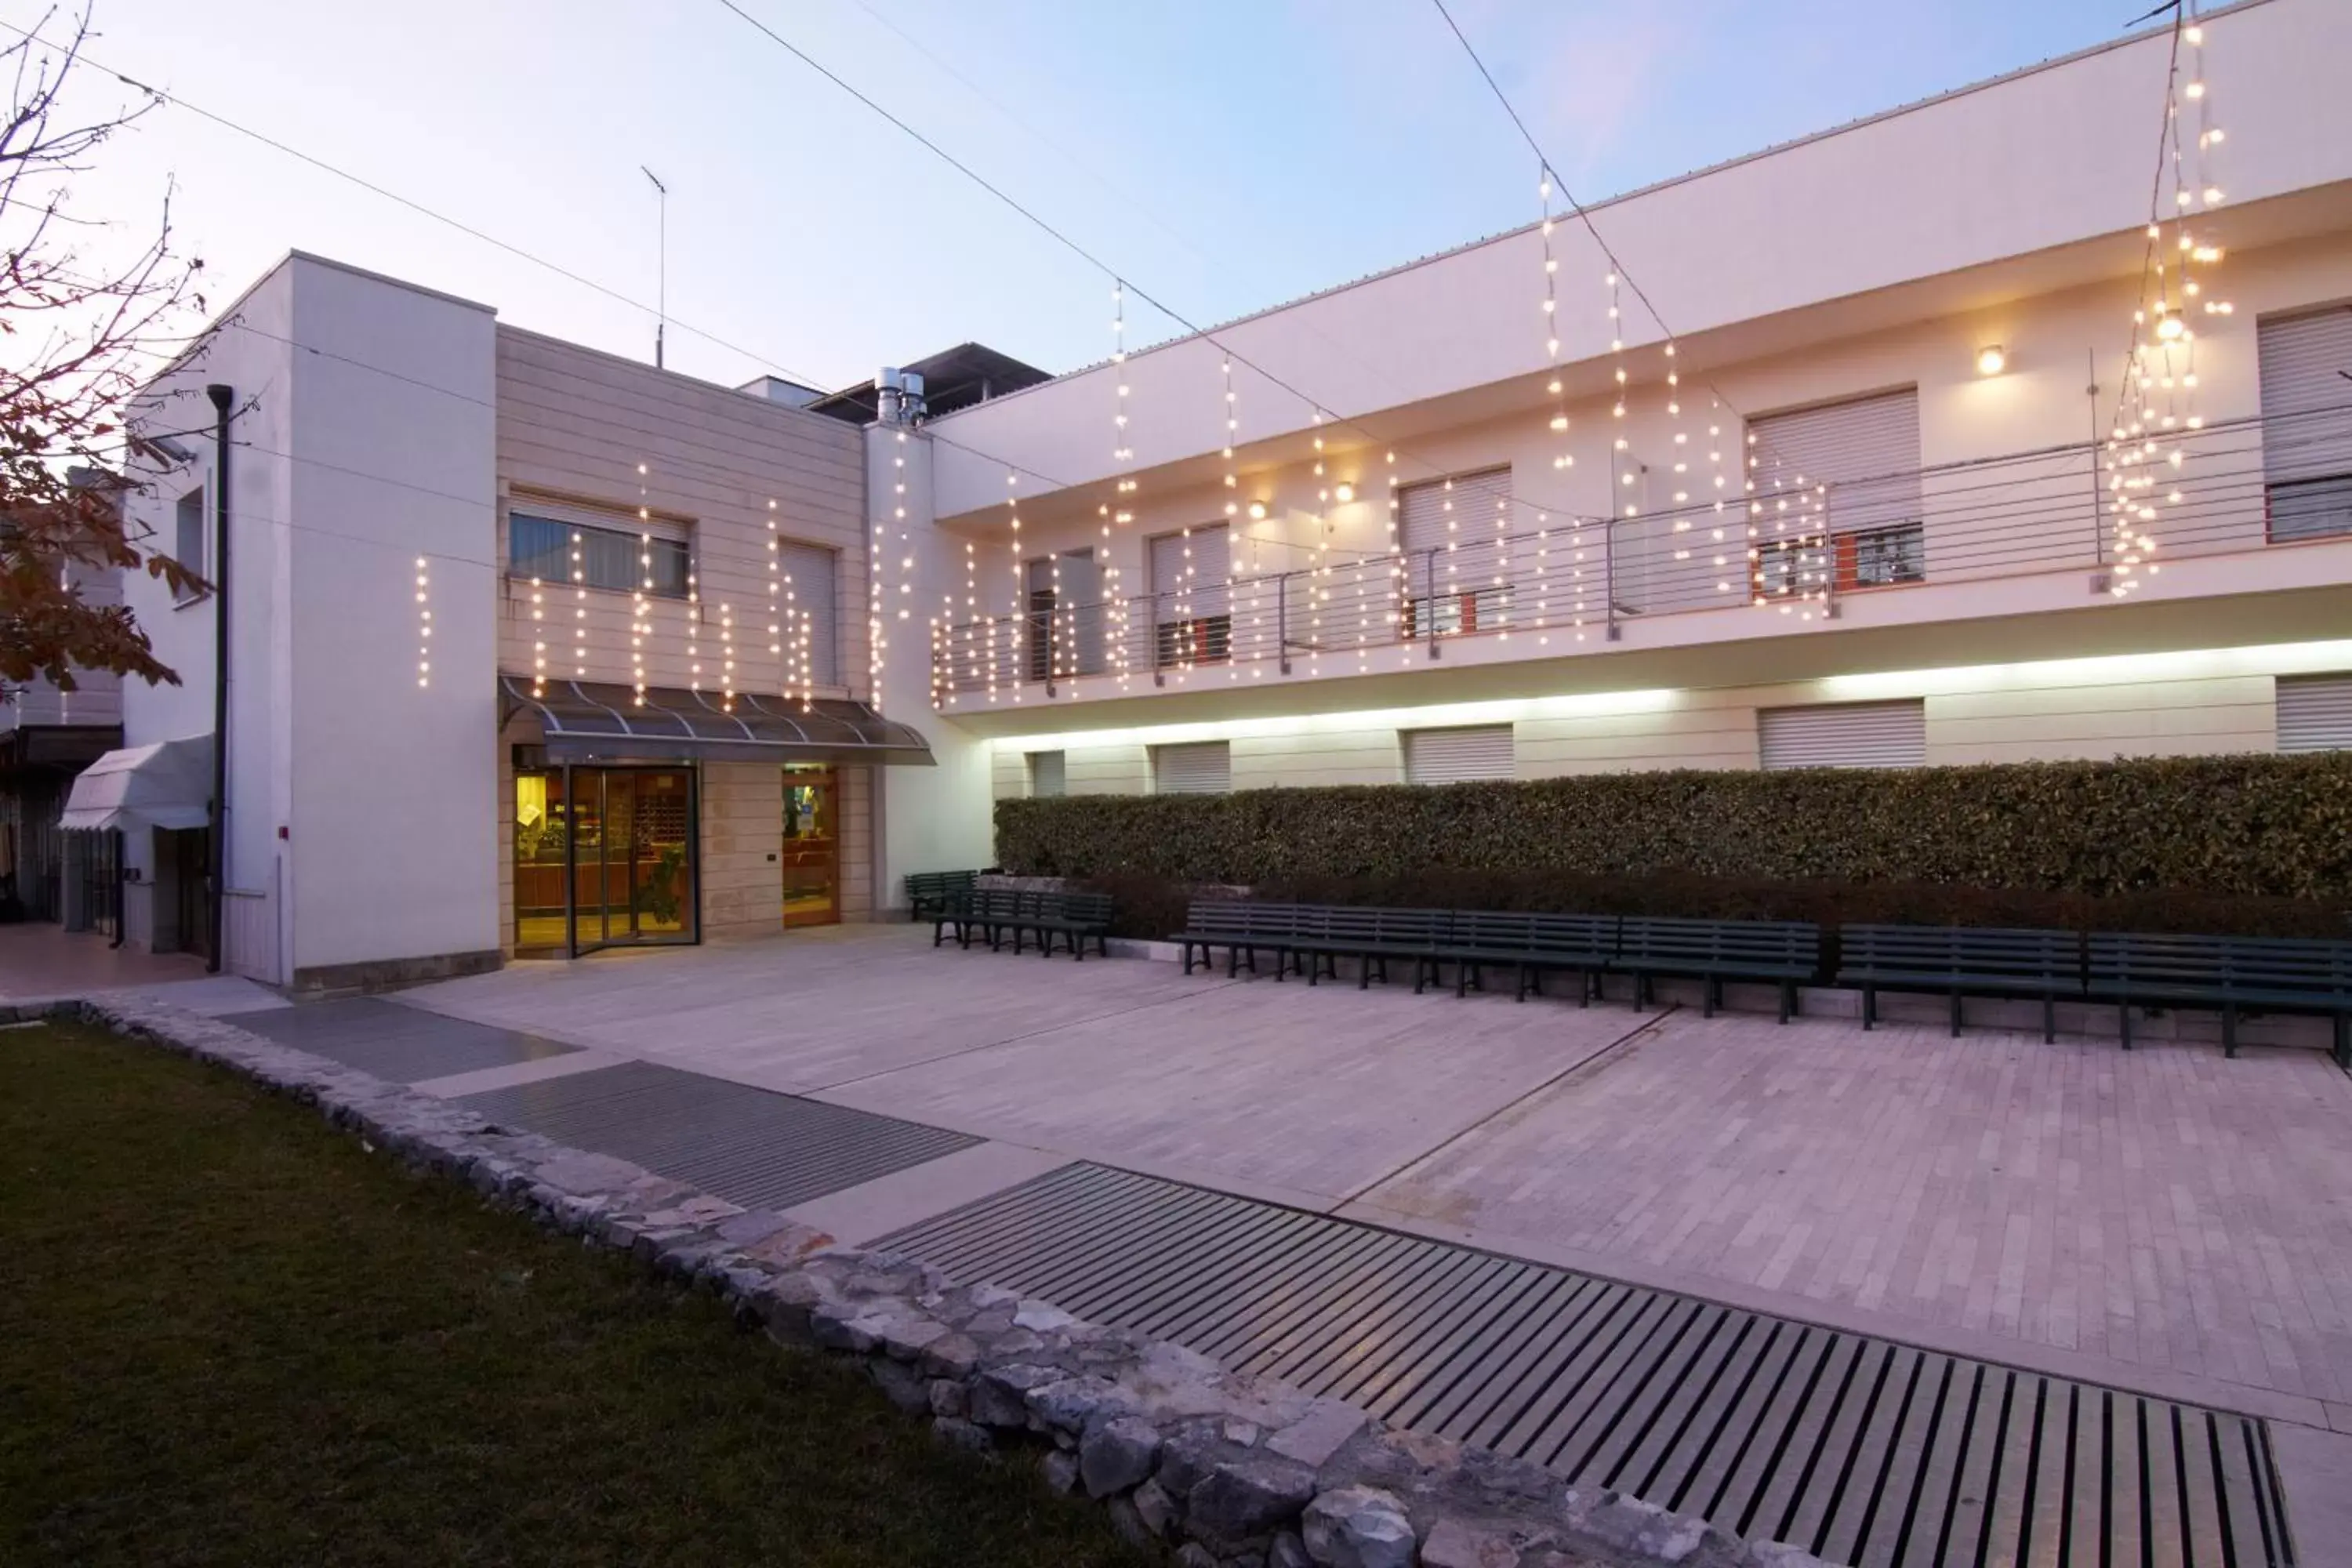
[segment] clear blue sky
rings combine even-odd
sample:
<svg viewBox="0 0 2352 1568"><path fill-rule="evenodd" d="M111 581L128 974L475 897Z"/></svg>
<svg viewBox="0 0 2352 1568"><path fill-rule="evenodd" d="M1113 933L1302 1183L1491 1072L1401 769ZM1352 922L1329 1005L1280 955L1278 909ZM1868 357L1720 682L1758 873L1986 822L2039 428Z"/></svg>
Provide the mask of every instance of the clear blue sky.
<svg viewBox="0 0 2352 1568"><path fill-rule="evenodd" d="M673 316L751 349L765 364L672 328L672 366L729 382L779 365L831 386L971 338L1057 371L1108 353L1108 289L1099 277L711 0L423 0L385 7L325 0L99 0L92 57L646 301L655 296L654 201L641 163L669 183L669 303ZM740 0L752 12L1198 321L1223 320L1529 220L1536 197L1532 160L1427 0L1199 0L1181 5L1069 0ZM2102 40L2147 7L2129 0L1453 0L1454 9L1580 198L1617 193ZM226 299L289 247L312 250L494 304L508 321L619 351L650 355L651 319L189 114L167 108L107 153L77 197L82 214L139 223L170 177L178 183L178 222ZM41 5L0 0L0 19L32 26ZM89 72L83 103L120 99L124 89ZM1174 330L1140 311L1137 342Z"/></svg>

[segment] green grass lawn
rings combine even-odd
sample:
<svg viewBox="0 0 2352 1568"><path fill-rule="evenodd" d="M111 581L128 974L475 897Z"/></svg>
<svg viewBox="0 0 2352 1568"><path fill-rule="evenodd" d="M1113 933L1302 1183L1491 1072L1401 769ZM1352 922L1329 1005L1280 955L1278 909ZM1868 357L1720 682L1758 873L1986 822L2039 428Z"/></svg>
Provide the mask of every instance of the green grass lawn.
<svg viewBox="0 0 2352 1568"><path fill-rule="evenodd" d="M1089 1506L1052 1496L1026 1463L995 1464L936 1445L921 1423L896 1413L853 1371L737 1331L722 1305L483 1205L453 1184L414 1177L300 1108L217 1070L91 1030L48 1026L0 1031L0 1563L1107 1564L1138 1563Z"/></svg>

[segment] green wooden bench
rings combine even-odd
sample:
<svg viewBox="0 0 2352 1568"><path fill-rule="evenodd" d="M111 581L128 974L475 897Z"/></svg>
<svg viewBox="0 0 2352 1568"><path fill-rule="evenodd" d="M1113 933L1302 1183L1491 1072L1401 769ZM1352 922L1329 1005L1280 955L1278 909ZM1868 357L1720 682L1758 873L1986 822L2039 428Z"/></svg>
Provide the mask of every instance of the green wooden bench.
<svg viewBox="0 0 2352 1568"><path fill-rule="evenodd" d="M1036 935L1042 955L1050 956L1059 942L1081 962L1089 941L1107 957L1108 931L1114 909L1110 895L1009 889L975 889L951 897L934 917L934 947L938 947L951 928L961 946L968 948L977 933L992 951L1000 949L1004 936L1012 935L1015 954L1024 952L1028 936Z"/></svg>
<svg viewBox="0 0 2352 1568"><path fill-rule="evenodd" d="M1780 992L1780 1021L1785 1025L1797 1010L1796 985L1813 979L1820 966L1820 928L1806 922L1725 921L1628 916L1621 921L1618 952L1610 968L1633 976L1636 1009L1649 1002L1653 978L1665 976L1698 978L1703 984L1703 1016L1709 1016L1721 1004L1721 986L1727 979L1776 983Z"/></svg>
<svg viewBox="0 0 2352 1568"><path fill-rule="evenodd" d="M2239 1016L2245 1012L2274 1012L2325 1016L2332 1021L2334 1058L2340 1067L2352 1068L2352 942L2152 934L2093 933L2088 939L2087 994L2118 1005L2123 1046L2131 1048L2133 1008L2160 1006L2220 1012L2226 1056L2235 1056Z"/></svg>
<svg viewBox="0 0 2352 1568"><path fill-rule="evenodd" d="M2054 1040L2054 1005L2061 1000L2085 996L2083 942L2079 933L2062 930L1868 925L1840 927L1840 962L1835 984L1862 991L1864 1029L1875 1024L1879 990L1943 994L1948 998L1950 1031L1955 1037L1961 1032L1963 996L2033 999L2042 1003L2046 1042Z"/></svg>
<svg viewBox="0 0 2352 1568"><path fill-rule="evenodd" d="M1438 963L1456 965L1456 995L1483 986L1483 970L1487 967L1509 967L1517 975L1516 1000L1523 1002L1530 992L1541 995L1541 974L1548 970L1571 972L1580 977L1579 1005L1589 1005L1596 981L1616 957L1621 921L1615 916L1454 910L1433 954Z"/></svg>
<svg viewBox="0 0 2352 1568"><path fill-rule="evenodd" d="M927 917L936 916L951 898L974 891L979 872L975 870L952 870L937 872L909 873L905 877L910 922L919 923Z"/></svg>

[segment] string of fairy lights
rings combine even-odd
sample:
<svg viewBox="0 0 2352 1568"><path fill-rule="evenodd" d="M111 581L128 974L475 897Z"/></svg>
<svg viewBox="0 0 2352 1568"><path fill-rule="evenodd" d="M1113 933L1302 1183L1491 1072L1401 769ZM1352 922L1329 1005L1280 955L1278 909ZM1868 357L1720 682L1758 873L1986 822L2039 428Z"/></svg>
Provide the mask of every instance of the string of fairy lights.
<svg viewBox="0 0 2352 1568"><path fill-rule="evenodd" d="M2200 318L2232 314L2232 304L2211 292L2212 270L2224 259L2224 248L2212 243L2202 220L2226 199L2213 174L2214 150L2226 141L2214 119L2205 65L2206 30L2191 0L2182 0L2176 12L2140 291L2102 461L2112 522L2109 539L2109 595L2127 598L2160 572L2158 532L2166 509L2180 505L2189 438L2204 425L2199 400L2198 347ZM2193 122L2194 140L2184 142L2184 122Z"/></svg>
<svg viewBox="0 0 2352 1568"><path fill-rule="evenodd" d="M1604 255L1612 384L1612 515L1630 521L1662 503L1672 514L1673 560L1708 559L1719 591L1811 618L1836 571L1827 523L1827 487L1801 474L1775 474L1749 429L1738 482L1747 498L1744 551L1729 510L1733 473L1724 466L1725 426L1738 415L1710 387L1704 512L1693 516L1696 463L1685 412L1678 342L1572 197L1566 198ZM2153 558L2163 508L2179 504L2189 437L2204 424L2198 409L2198 339L2201 320L2231 311L2211 290L2212 269L2224 257L2203 221L2223 200L2211 169L2224 135L2214 121L2204 66L2205 29L2189 0L2179 7L2145 278L2104 459L2113 521L2111 593L2128 595L2159 569ZM1442 474L1446 593L1464 607L1458 629L1497 633L1532 626L1545 647L1556 624L1583 637L1590 611L1584 513L1510 496L1496 502L1486 584L1465 584L1462 556L1466 520L1455 510L1454 476ZM1122 688L1136 676L1126 596L1109 548L1118 528L1134 521L1135 462L1126 302L1131 284L1113 278L1116 500L1101 508L1102 551L1088 575L1101 595L1100 622L1082 629L1058 551L1046 556L1045 667L1066 690L1078 675L1115 674ZM1019 507L1022 469L1007 464L1007 508L1016 616L1003 624L982 612L976 545L967 540L963 624L989 624L990 647L968 654L967 675L986 673L992 701L1001 669L1013 701L1024 700L1030 587ZM893 459L891 520L874 522L867 591L867 679L879 700L894 619L908 619L915 563L907 535L905 431ZM1664 489L1646 493L1624 427L1636 384L1622 326L1628 289L1647 307L1662 335L1659 396L1671 426ZM533 690L543 693L550 670L568 662L575 680L610 664L593 642L583 534L573 528L567 542L572 637L550 638L550 584L529 579ZM767 650L779 690L814 701L814 621L782 561L778 519L769 517ZM1573 465L1561 348L1552 166L1540 164L1545 409L1559 471ZM1325 650L1322 620L1333 574L1324 407L1309 400L1315 505L1297 513L1309 528L1302 635L1312 669ZM691 571L686 587L690 686L703 689L707 657L725 707L743 689L735 602L722 598L712 620ZM1295 394L1297 389L1194 328L1218 353L1228 584L1242 505L1235 361ZM638 578L629 595L626 664L634 700L646 700L658 604L654 530L638 530ZM1214 654L1194 622L1210 592L1198 574L1194 526L1183 526L1174 598L1176 668L1186 674ZM1386 446L1388 550L1365 552L1388 576L1390 632L1414 614L1403 549L1397 448ZM933 700L954 671L956 595L946 589L931 628ZM431 685L433 622L431 563L419 554L415 570L419 687ZM1253 597L1254 645L1289 655L1294 627L1282 609L1267 637L1263 597ZM1370 659L1373 627L1361 613L1354 617L1360 666ZM1523 555L1533 576L1533 606L1515 604ZM1531 533L1512 527L1515 507L1534 511ZM640 524L652 521L649 484L638 508ZM1360 591L1371 564L1358 559L1354 584ZM1147 668L1160 664L1157 624ZM1785 565L1764 571L1767 548Z"/></svg>

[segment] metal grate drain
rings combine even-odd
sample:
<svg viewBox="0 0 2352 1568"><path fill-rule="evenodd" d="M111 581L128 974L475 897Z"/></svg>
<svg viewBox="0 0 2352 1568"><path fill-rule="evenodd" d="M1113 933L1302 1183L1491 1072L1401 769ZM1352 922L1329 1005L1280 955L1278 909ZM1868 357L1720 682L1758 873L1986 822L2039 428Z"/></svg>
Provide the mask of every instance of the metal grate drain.
<svg viewBox="0 0 2352 1568"><path fill-rule="evenodd" d="M459 1019L373 997L352 998L228 1015L224 1020L278 1042L323 1057L394 1082L408 1083L574 1052L577 1047L517 1031Z"/></svg>
<svg viewBox="0 0 2352 1568"><path fill-rule="evenodd" d="M961 1279L1015 1288L1095 1320L1136 1329L1357 1404L1391 1423L1531 1458L1575 1482L1619 1489L1753 1539L1785 1541L1853 1568L2024 1563L2058 1568L2288 1568L2293 1560L2266 1432L2260 1421L1829 1330L1085 1163L1054 1172L873 1244L913 1252Z"/></svg>
<svg viewBox="0 0 2352 1568"><path fill-rule="evenodd" d="M634 1063L463 1097L455 1103L583 1149L615 1155L740 1205L782 1208L982 1142L975 1137L647 1064Z"/></svg>

